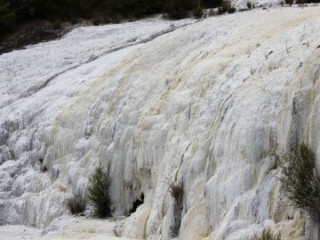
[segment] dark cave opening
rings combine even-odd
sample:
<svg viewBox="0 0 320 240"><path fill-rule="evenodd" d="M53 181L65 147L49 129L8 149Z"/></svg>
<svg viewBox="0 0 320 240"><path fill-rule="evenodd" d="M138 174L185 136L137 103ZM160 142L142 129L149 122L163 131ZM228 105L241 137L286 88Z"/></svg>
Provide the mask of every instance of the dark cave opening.
<svg viewBox="0 0 320 240"><path fill-rule="evenodd" d="M133 205L131 209L130 210L130 215L135 212L136 212L137 208L142 204L144 203L144 193L141 193L140 198L138 198L135 202L134 200Z"/></svg>

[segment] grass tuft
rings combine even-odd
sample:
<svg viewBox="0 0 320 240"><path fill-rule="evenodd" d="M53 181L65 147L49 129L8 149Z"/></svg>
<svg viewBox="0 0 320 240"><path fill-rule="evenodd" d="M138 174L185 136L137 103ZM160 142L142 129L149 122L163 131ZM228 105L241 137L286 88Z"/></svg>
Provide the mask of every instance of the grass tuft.
<svg viewBox="0 0 320 240"><path fill-rule="evenodd" d="M72 215L82 215L84 212L86 208L86 202L84 198L79 194L77 194L72 197L67 199L66 202L66 204L70 211Z"/></svg>
<svg viewBox="0 0 320 240"><path fill-rule="evenodd" d="M271 230L269 229L264 229L259 236L255 236L254 240L280 240L281 238L280 234L273 234Z"/></svg>

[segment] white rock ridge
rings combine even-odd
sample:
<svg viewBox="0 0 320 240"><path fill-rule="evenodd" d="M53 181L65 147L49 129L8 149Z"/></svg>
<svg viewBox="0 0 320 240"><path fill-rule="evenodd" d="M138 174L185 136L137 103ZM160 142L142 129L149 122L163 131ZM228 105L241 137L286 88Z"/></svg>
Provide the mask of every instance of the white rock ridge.
<svg viewBox="0 0 320 240"><path fill-rule="evenodd" d="M129 240L129 238L121 237L115 235L114 232L115 222L106 220L91 219L87 219L80 217L72 218L74 217L61 217L63 218L58 218L53 222L49 228L43 230L29 227L25 226L16 225L0 226L0 239L7 240L22 240L20 239L29 240L76 240L80 239L93 240Z"/></svg>
<svg viewBox="0 0 320 240"><path fill-rule="evenodd" d="M66 213L67 209L63 201L72 194L85 194L88 181L96 166L111 164L113 210L116 215L127 214L137 199L144 195L144 202L117 232L130 238L169 239L175 237L174 230L178 227L180 239L250 239L266 227L279 231L283 239L317 239L315 223L305 219L304 213L290 207L288 202L281 197L279 179L280 167L291 144L303 141L309 145L319 160L320 120L319 102L320 56L320 7L284 8L266 10L257 10L206 19L156 37L154 33L167 31L170 23L161 21L144 21L119 25L76 29L61 40L37 45L25 50L17 51L0 56L0 178L0 224L22 224L46 227L56 218ZM170 193L169 182L181 186L184 192L181 210L181 225L177 226L175 202Z"/></svg>

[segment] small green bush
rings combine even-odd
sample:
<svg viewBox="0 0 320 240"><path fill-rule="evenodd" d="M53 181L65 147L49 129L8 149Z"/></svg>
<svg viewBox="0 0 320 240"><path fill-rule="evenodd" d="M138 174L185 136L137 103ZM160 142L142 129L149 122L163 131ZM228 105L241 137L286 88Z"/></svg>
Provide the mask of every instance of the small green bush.
<svg viewBox="0 0 320 240"><path fill-rule="evenodd" d="M303 6L306 4L313 3L320 3L320 0L296 0L296 4L300 4L298 5Z"/></svg>
<svg viewBox="0 0 320 240"><path fill-rule="evenodd" d="M295 207L308 210L312 213L320 213L319 209L320 199L320 178L315 166L315 156L311 149L304 144L293 147L288 157L288 164L282 168L282 175L280 179L281 183L282 190L286 197L292 202Z"/></svg>
<svg viewBox="0 0 320 240"><path fill-rule="evenodd" d="M203 10L200 6L198 7L193 10L193 16L197 19L203 18L202 17L204 13Z"/></svg>
<svg viewBox="0 0 320 240"><path fill-rule="evenodd" d="M219 9L219 13L221 14L226 12L230 13L230 14L235 12L236 10L235 6L233 5L232 4L230 0L226 0L222 2L222 6L217 9Z"/></svg>
<svg viewBox="0 0 320 240"><path fill-rule="evenodd" d="M86 202L84 198L79 194L77 194L72 197L67 199L66 202L66 204L70 211L72 215L82 215L86 208Z"/></svg>
<svg viewBox="0 0 320 240"><path fill-rule="evenodd" d="M216 8L221 6L222 4L222 0L202 0L201 2L201 6L204 8Z"/></svg>
<svg viewBox="0 0 320 240"><path fill-rule="evenodd" d="M94 175L89 179L88 192L88 197L95 211L95 215L100 218L110 217L111 215L111 201L109 193L110 185L111 181L109 175L109 170L104 170L100 165L95 171Z"/></svg>
<svg viewBox="0 0 320 240"><path fill-rule="evenodd" d="M1 35L7 31L9 31L13 29L14 27L15 16L16 14L14 10L10 9L10 4L9 0L0 0L0 34ZM2 38L0 35L0 38L0 39Z"/></svg>
<svg viewBox="0 0 320 240"><path fill-rule="evenodd" d="M290 6L294 4L294 0L285 0L285 3Z"/></svg>
<svg viewBox="0 0 320 240"><path fill-rule="evenodd" d="M260 235L259 236L255 236L254 240L280 240L281 238L280 234L273 234L271 230L269 229L264 229Z"/></svg>
<svg viewBox="0 0 320 240"><path fill-rule="evenodd" d="M174 19L181 19L189 16L189 12L199 6L200 6L199 0L167 0L166 4L165 5L165 10L168 14L169 18Z"/></svg>
<svg viewBox="0 0 320 240"><path fill-rule="evenodd" d="M249 1L246 3L248 10L254 9L255 8L255 4L252 2Z"/></svg>

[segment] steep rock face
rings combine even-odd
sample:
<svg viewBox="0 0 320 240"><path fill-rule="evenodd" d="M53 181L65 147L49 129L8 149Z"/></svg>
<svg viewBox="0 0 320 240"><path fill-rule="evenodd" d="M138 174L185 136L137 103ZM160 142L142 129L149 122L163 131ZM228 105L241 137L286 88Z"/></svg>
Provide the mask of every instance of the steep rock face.
<svg viewBox="0 0 320 240"><path fill-rule="evenodd" d="M13 81L20 90L15 92L7 70L4 91L5 101L1 101L0 138L1 149L0 184L0 223L23 223L40 227L47 226L52 220L65 212L64 199L74 193L85 194L88 179L99 164L111 164L112 187L111 193L115 215L128 213L141 194L145 196L144 205L124 223L121 233L129 237L146 237L150 239L170 239L176 236L175 229L180 229L180 239L248 239L267 226L278 230L285 239L317 238L311 234L314 222L304 220L304 213L291 208L286 200L280 198L280 185L277 179L284 161L283 155L287 153L291 144L303 141L310 145L319 159L319 117L320 28L319 7L302 9L286 8L265 11L261 10L207 19L156 38L151 41L114 51L74 69L70 69L47 83L39 78L39 82L26 83L23 78ZM178 206L170 191L170 183L183 188L182 206ZM19 52L1 56L1 61L19 59ZM37 84L32 89L26 84Z"/></svg>

